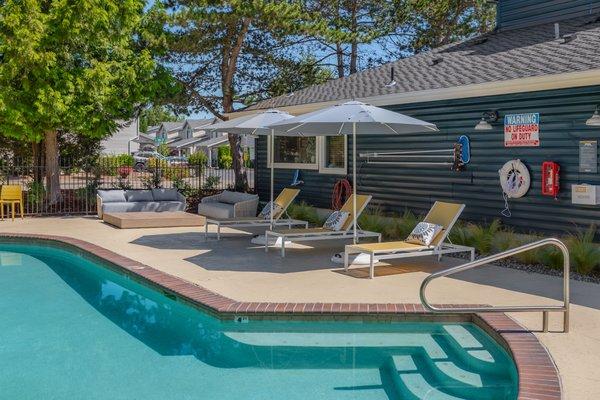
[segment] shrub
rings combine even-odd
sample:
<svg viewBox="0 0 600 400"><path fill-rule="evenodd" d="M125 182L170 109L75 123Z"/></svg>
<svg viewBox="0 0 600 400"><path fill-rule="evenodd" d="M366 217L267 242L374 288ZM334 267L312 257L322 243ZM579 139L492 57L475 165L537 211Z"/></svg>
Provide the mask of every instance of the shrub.
<svg viewBox="0 0 600 400"><path fill-rule="evenodd" d="M513 258L523 264L542 264L543 262L541 261L540 254L541 248L537 248L517 254ZM540 239L540 237L533 235L516 235L516 246L512 246L514 247L521 246L527 244L532 243Z"/></svg>
<svg viewBox="0 0 600 400"><path fill-rule="evenodd" d="M506 228L502 231L498 232L492 240L492 249L496 252L502 252L515 247L519 245L519 241L514 231L510 228Z"/></svg>
<svg viewBox="0 0 600 400"><path fill-rule="evenodd" d="M459 245L469 246L471 242L471 234L469 228L470 227L459 220L454 226L449 234L449 240L453 243Z"/></svg>
<svg viewBox="0 0 600 400"><path fill-rule="evenodd" d="M288 213L290 217L294 219L303 220L315 225L322 225L323 219L319 217L316 208L307 204L307 203L303 201L299 203L292 203L288 208Z"/></svg>
<svg viewBox="0 0 600 400"><path fill-rule="evenodd" d="M200 150L192 154L188 157L188 164L192 166L196 166L205 167L208 163L208 157L204 151Z"/></svg>
<svg viewBox="0 0 600 400"><path fill-rule="evenodd" d="M500 221L496 219L489 225L483 225L469 224L467 228L468 230L468 244L476 249L479 254L489 254L492 250L492 243L495 236L500 230L501 226Z"/></svg>
<svg viewBox="0 0 600 400"><path fill-rule="evenodd" d="M117 171L122 167L132 167L134 164L134 159L132 155L128 154L121 154L117 155L105 155L100 157L97 162L98 169L100 174L104 175L115 176L120 173Z"/></svg>
<svg viewBox="0 0 600 400"><path fill-rule="evenodd" d="M37 206L43 202L45 194L45 188L42 182L32 181L27 185L27 195L26 197L29 204Z"/></svg>
<svg viewBox="0 0 600 400"><path fill-rule="evenodd" d="M578 229L575 233L568 236L566 241L569 248L572 266L574 267L576 271L582 274L588 274L594 271L600 264L600 248L593 241L596 231L595 225L591 225L587 230L582 230Z"/></svg>
<svg viewBox="0 0 600 400"><path fill-rule="evenodd" d="M131 173L133 169L131 166L121 166L117 168L117 174L118 174L120 178L124 179L128 177Z"/></svg>
<svg viewBox="0 0 600 400"><path fill-rule="evenodd" d="M186 166L170 166L165 168L162 172L164 177L169 180L189 178L190 176L190 169Z"/></svg>
<svg viewBox="0 0 600 400"><path fill-rule="evenodd" d="M147 168L152 171L159 169L161 170L165 170L169 168L169 165L167 161L168 160L158 159L154 157L152 157L148 159L147 164Z"/></svg>
<svg viewBox="0 0 600 400"><path fill-rule="evenodd" d="M388 217L383 216L380 209L376 208L371 212L367 213L363 213L358 219L358 225L363 229L368 231L381 232L386 239L390 239L394 238L394 229L392 229L396 221ZM347 218L351 219L353 217L351 215Z"/></svg>
<svg viewBox="0 0 600 400"><path fill-rule="evenodd" d="M158 153L166 157L170 155L170 150L167 144L165 143L161 143L156 150Z"/></svg>
<svg viewBox="0 0 600 400"><path fill-rule="evenodd" d="M538 260L536 261L540 264L553 268L558 269L562 269L563 265L563 255L561 251L557 248L553 246L545 246L538 249L537 256Z"/></svg>
<svg viewBox="0 0 600 400"><path fill-rule="evenodd" d="M218 176L208 176L205 183L204 188L209 190L214 189L220 184L220 177Z"/></svg>
<svg viewBox="0 0 600 400"><path fill-rule="evenodd" d="M218 164L219 168L224 169L229 169L232 167L233 159L231 153L230 147L228 146L222 146L218 148Z"/></svg>

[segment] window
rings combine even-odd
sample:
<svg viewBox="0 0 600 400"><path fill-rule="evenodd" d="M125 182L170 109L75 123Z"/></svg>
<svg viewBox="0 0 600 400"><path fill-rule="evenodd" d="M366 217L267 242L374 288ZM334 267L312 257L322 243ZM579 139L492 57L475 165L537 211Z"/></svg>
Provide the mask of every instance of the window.
<svg viewBox="0 0 600 400"><path fill-rule="evenodd" d="M322 142L321 151L321 158L319 171L323 173L337 174L341 174L345 175L347 173L346 154L347 156L346 145L347 141L345 136L325 136L321 138Z"/></svg>
<svg viewBox="0 0 600 400"><path fill-rule="evenodd" d="M318 169L317 158L317 142L316 137L278 137L276 136L274 140L274 168L281 168L316 169ZM270 137L268 137L269 145L270 143ZM270 154L270 145L269 146L269 156Z"/></svg>

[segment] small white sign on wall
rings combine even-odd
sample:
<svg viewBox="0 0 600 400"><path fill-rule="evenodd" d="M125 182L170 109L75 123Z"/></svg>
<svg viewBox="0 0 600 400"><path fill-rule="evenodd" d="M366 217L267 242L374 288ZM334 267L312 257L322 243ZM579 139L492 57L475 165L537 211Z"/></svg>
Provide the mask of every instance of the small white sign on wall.
<svg viewBox="0 0 600 400"><path fill-rule="evenodd" d="M539 132L539 122L540 120L539 113L525 113L523 114L509 114L504 116L504 127L505 147L536 147L540 145Z"/></svg>

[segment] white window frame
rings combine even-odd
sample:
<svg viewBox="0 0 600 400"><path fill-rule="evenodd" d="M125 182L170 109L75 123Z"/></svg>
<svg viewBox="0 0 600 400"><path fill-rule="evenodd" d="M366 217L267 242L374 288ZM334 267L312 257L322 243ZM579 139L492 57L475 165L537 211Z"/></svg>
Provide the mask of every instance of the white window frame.
<svg viewBox="0 0 600 400"><path fill-rule="evenodd" d="M326 136L318 136L316 139L316 163L282 163L274 162L274 169L294 169L315 170L322 174L339 175L347 175L348 161L348 138L344 134L344 167L338 168L328 168L325 164L326 157L325 156L326 145L325 144ZM271 168L271 137L266 135L267 143L267 168Z"/></svg>
<svg viewBox="0 0 600 400"><path fill-rule="evenodd" d="M319 136L315 142L316 150L316 163L282 163L274 162L273 168L278 169L292 169L315 170L319 170L320 148L320 143ZM272 151L271 146L271 135L266 135L267 141L267 167L271 168Z"/></svg>
<svg viewBox="0 0 600 400"><path fill-rule="evenodd" d="M318 138L320 143L318 150L319 168L319 173L325 174L340 175L347 175L348 159L348 143L347 136L343 134L344 144L344 166L342 167L331 168L326 166L325 162L326 160L326 141L328 136L322 136Z"/></svg>

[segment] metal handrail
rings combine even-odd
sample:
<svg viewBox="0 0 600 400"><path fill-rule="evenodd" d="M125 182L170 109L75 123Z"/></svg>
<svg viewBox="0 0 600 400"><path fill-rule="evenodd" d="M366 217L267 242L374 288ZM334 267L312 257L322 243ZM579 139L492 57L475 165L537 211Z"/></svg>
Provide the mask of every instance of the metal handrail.
<svg viewBox="0 0 600 400"><path fill-rule="evenodd" d="M543 311L543 331L548 332L548 312L553 311L559 311L564 313L563 328L565 333L569 331L570 293L569 281L570 269L570 262L569 251L566 245L558 239L554 238L549 238L528 244L493 255L458 266L434 273L427 277L422 283L420 289L420 298L422 303L425 308L434 313L465 313L488 312L524 312ZM563 256L563 265L564 269L563 276L563 305L523 306L475 307L461 307L443 308L432 306L428 301L425 294L426 289L430 282L438 278L469 270L483 265L509 257L526 251L545 246L551 245L561 249Z"/></svg>

